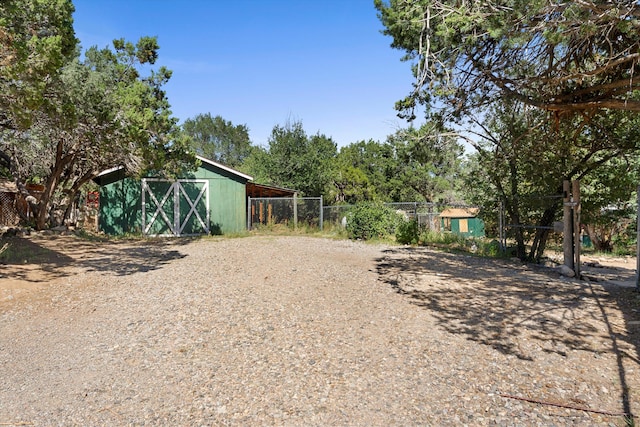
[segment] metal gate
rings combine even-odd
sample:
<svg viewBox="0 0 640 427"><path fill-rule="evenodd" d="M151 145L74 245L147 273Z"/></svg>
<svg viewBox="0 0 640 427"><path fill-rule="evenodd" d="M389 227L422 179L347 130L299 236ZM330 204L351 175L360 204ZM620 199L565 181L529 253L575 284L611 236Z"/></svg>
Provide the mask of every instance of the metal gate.
<svg viewBox="0 0 640 427"><path fill-rule="evenodd" d="M208 234L210 230L209 187L209 180L185 179L173 181L147 178L142 180L142 230L144 235L151 236L182 236Z"/></svg>

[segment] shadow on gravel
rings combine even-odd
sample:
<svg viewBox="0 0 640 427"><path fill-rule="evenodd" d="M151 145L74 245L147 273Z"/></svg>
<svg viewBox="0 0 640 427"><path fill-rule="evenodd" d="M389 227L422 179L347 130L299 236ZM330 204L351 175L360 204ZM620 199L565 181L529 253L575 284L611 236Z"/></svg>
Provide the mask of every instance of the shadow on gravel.
<svg viewBox="0 0 640 427"><path fill-rule="evenodd" d="M637 365L635 371L640 367L640 360L637 356L640 352L640 295L635 288L609 286L605 288L608 293L604 298L593 292L595 300L606 324L611 341L611 351L615 353L619 380L623 387L622 401L624 413L628 414L633 422L630 400L630 390L628 386L626 362ZM617 330L616 325L609 318L607 305L615 305L623 313L626 329L626 333ZM628 348L635 349L634 355ZM631 347L626 347L627 342Z"/></svg>
<svg viewBox="0 0 640 427"><path fill-rule="evenodd" d="M542 268L520 265L516 263L432 251L425 248L394 248L386 251L383 257L376 261L379 277L415 305L427 309L441 327L449 333L463 335L468 339L491 347L507 355L513 355L523 360L534 361L536 352L541 351L566 356L572 349L592 352L595 358L604 353L614 354L618 362L618 370L623 392L621 399L625 413L631 413L624 361L638 369L639 362L632 353L640 351L640 328L633 323L640 320L640 300L633 288L626 288L599 286L592 283L561 279L554 273ZM627 325L613 325L609 314L617 310L623 313ZM602 330L603 323L608 330Z"/></svg>
<svg viewBox="0 0 640 427"><path fill-rule="evenodd" d="M63 277L73 274L64 267L79 268L87 272L99 272L122 276L159 269L174 260L186 257L176 248L191 243L194 238L166 239L150 239L131 241L124 240L110 241L93 241L71 236L52 235L33 238L23 238L17 237L3 240L1 247L8 243L7 249L0 257L0 277L9 277L13 279L29 281L37 280L23 268L33 265L46 273L49 279Z"/></svg>
<svg viewBox="0 0 640 427"><path fill-rule="evenodd" d="M66 255L61 252L48 248L28 239L17 237L10 237L12 238L0 239L0 247L5 249L0 255L0 278L6 277L16 280L32 281L27 271L21 268L10 268L13 267L22 267L37 263L40 269L47 274L48 277L62 277L65 275L61 268L73 262L73 258Z"/></svg>
<svg viewBox="0 0 640 427"><path fill-rule="evenodd" d="M78 265L88 271L96 271L123 276L142 272L146 272L162 268L167 264L174 260L183 258L186 256L177 250L173 249L174 244L154 242L133 247L124 245L112 244L107 244L100 248L91 258L79 260Z"/></svg>

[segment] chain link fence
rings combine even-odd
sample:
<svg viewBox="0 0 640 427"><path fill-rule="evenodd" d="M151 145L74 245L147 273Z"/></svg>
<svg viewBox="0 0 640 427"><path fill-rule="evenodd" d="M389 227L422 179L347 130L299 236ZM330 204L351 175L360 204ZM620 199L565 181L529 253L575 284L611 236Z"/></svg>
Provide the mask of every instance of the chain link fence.
<svg viewBox="0 0 640 427"><path fill-rule="evenodd" d="M19 206L18 203L19 202L16 193L4 192L0 192L0 226L9 226L9 227L17 225L20 221L20 217L18 213Z"/></svg>
<svg viewBox="0 0 640 427"><path fill-rule="evenodd" d="M323 212L322 197L280 197L278 198L248 198L247 228L250 230L258 226L270 226L278 224L296 227L306 227L323 229Z"/></svg>
<svg viewBox="0 0 640 427"><path fill-rule="evenodd" d="M422 202L396 202L394 203L385 203L384 205L389 207L401 215L408 219L416 219L418 226L422 229L437 232L443 231L443 222L441 217L441 213L448 209L462 209L477 208L476 206L449 204L441 204ZM325 206L323 209L325 222L337 226L346 226L347 214L355 205L338 205L334 206Z"/></svg>
<svg viewBox="0 0 640 427"><path fill-rule="evenodd" d="M247 226L249 230L259 226L285 225L291 227L303 227L316 228L322 230L325 226L334 227L345 227L348 213L356 205L341 205L323 206L323 197L276 197L272 198L248 198ZM447 226L447 222L442 217L443 212L453 209L473 209L480 210L475 206L418 202L403 202L399 203L388 203L384 205L389 207L407 219L416 219L419 227L423 230L438 232L446 230L451 231Z"/></svg>

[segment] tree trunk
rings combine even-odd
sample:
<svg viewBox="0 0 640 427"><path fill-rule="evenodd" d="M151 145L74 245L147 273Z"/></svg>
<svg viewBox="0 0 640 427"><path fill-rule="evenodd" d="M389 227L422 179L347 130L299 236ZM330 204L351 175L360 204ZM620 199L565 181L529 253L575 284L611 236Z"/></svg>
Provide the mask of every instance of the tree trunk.
<svg viewBox="0 0 640 427"><path fill-rule="evenodd" d="M519 209L516 203L505 202L505 208L511 220L511 223L515 226L514 231L516 243L516 256L523 261L526 257L526 248L524 240L524 234L522 228L520 227L521 223L519 212Z"/></svg>
<svg viewBox="0 0 640 427"><path fill-rule="evenodd" d="M591 225L587 225L586 227L588 235L592 243L595 250L601 252L612 252L613 248L611 241L611 236L603 230L598 230L595 226Z"/></svg>
<svg viewBox="0 0 640 427"><path fill-rule="evenodd" d="M76 203L81 188L98 174L98 172L94 170L91 170L87 172L75 182L69 191L69 203L65 211L63 219L63 223L67 222L73 209L76 205Z"/></svg>
<svg viewBox="0 0 640 427"><path fill-rule="evenodd" d="M550 229L545 228L536 229L534 240L528 259L535 262L539 262L543 255L546 248ZM545 209L540 222L538 226L545 227L550 227L553 225L558 209L556 204Z"/></svg>
<svg viewBox="0 0 640 427"><path fill-rule="evenodd" d="M38 209L34 213L35 226L38 231L47 228L48 222L50 218L50 212L52 200L61 178L66 168L73 160L73 155L63 155L63 141L59 141L58 143L56 155L56 160L48 177L45 183L45 187L38 204Z"/></svg>
<svg viewBox="0 0 640 427"><path fill-rule="evenodd" d="M56 164L45 184L44 190L40 198L37 208L34 212L34 216L35 226L37 230L42 230L46 228L48 224L52 198L56 188L57 188L58 178L61 172L58 172L58 165Z"/></svg>

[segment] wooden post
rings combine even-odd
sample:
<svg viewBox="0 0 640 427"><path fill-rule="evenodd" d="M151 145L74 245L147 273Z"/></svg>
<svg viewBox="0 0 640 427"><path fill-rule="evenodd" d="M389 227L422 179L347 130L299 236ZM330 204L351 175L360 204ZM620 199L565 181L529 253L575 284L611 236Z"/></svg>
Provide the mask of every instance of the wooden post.
<svg viewBox="0 0 640 427"><path fill-rule="evenodd" d="M563 245L564 265L568 267L574 271L573 233L572 218L571 188L571 183L566 179L563 183Z"/></svg>
<svg viewBox="0 0 640 427"><path fill-rule="evenodd" d="M581 212L580 189L580 181L573 181L572 184L573 217L574 249L574 271L578 280L580 277L580 270L581 240L581 229L580 216Z"/></svg>
<svg viewBox="0 0 640 427"><path fill-rule="evenodd" d="M297 229L298 220L297 205L297 193L294 193L293 196L293 205L294 225L294 229L298 230Z"/></svg>
<svg viewBox="0 0 640 427"><path fill-rule="evenodd" d="M323 214L323 198L321 194L320 199L319 217L319 221L320 231L324 230L323 229L323 219L324 221Z"/></svg>
<svg viewBox="0 0 640 427"><path fill-rule="evenodd" d="M247 230L251 230L252 212L251 196L247 197Z"/></svg>

